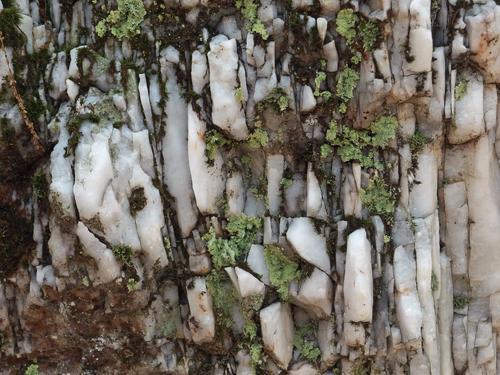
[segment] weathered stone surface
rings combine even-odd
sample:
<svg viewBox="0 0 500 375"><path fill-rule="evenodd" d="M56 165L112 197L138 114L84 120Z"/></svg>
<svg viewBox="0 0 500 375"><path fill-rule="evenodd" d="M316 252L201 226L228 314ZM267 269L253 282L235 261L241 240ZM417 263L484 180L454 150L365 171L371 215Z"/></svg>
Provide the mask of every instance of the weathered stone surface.
<svg viewBox="0 0 500 375"><path fill-rule="evenodd" d="M264 347L281 368L287 368L289 363L292 358L292 344L294 329L290 308L288 304L277 302L268 306L260 311L260 316L262 336Z"/></svg>
<svg viewBox="0 0 500 375"><path fill-rule="evenodd" d="M344 319L348 322L372 322L373 300L373 285L371 259L371 246L366 236L366 231L363 229L359 229L349 235L347 241L347 248L345 272L344 283L344 290L345 308Z"/></svg>

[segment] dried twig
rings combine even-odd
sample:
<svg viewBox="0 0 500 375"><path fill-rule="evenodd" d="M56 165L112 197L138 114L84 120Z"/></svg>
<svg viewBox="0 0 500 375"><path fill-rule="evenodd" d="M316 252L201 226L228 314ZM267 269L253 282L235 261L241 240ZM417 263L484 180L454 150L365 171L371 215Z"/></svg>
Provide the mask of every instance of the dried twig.
<svg viewBox="0 0 500 375"><path fill-rule="evenodd" d="M33 122L29 119L24 102L24 101L17 90L15 78L10 64L4 42L4 37L2 32L0 32L0 48L3 52L7 63L8 71L7 80L12 93L16 100L22 117L27 128L31 135L33 144L37 150L44 152L45 149L34 127Z"/></svg>

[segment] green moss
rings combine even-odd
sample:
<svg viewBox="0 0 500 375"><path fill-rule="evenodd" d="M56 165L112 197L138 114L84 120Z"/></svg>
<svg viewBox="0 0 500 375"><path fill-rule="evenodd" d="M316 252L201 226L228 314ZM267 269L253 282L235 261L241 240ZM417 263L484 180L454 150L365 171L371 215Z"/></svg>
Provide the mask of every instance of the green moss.
<svg viewBox="0 0 500 375"><path fill-rule="evenodd" d="M321 356L321 352L314 341L315 337L315 327L310 323L301 327L296 330L294 335L293 344L299 353L300 356L305 359L312 362L316 362L319 358Z"/></svg>
<svg viewBox="0 0 500 375"><path fill-rule="evenodd" d="M26 37L19 27L22 19L22 14L19 8L14 3L9 6L4 5L5 8L0 12L0 31L4 38L4 43L6 47L18 48L24 45L26 41Z"/></svg>
<svg viewBox="0 0 500 375"><path fill-rule="evenodd" d="M134 216L145 207L147 203L147 199L144 193L144 188L142 187L137 187L132 190L130 198L129 197L130 211L131 215Z"/></svg>
<svg viewBox="0 0 500 375"><path fill-rule="evenodd" d="M257 104L259 112L266 106L270 106L278 113L282 113L288 109L289 105L288 97L284 89L278 87L273 89L266 97L266 98Z"/></svg>
<svg viewBox="0 0 500 375"><path fill-rule="evenodd" d="M336 94L343 102L347 103L352 99L354 91L358 83L359 79L359 74L350 67L346 67L339 73L336 86Z"/></svg>
<svg viewBox="0 0 500 375"><path fill-rule="evenodd" d="M44 199L47 195L48 189L48 185L45 173L41 170L38 170L34 175L32 178L32 183L33 193L36 199Z"/></svg>
<svg viewBox="0 0 500 375"><path fill-rule="evenodd" d="M321 71L316 73L316 76L314 81L315 83L315 87L314 96L319 97L317 96L321 96L327 101L331 98L332 94L330 91L320 91L321 85L326 79L326 73Z"/></svg>
<svg viewBox="0 0 500 375"><path fill-rule="evenodd" d="M331 143L334 145L337 139L337 134L338 128L337 123L336 121L332 119L329 124L329 128L327 129L326 136L326 140Z"/></svg>
<svg viewBox="0 0 500 375"><path fill-rule="evenodd" d="M458 101L462 99L465 95L467 91L468 87L468 81L464 79L462 80L460 80L455 86L454 91L455 97L455 101Z"/></svg>
<svg viewBox="0 0 500 375"><path fill-rule="evenodd" d="M32 362L26 369L24 373L26 375L38 375L38 365L33 363Z"/></svg>
<svg viewBox="0 0 500 375"><path fill-rule="evenodd" d="M373 134L371 138L371 144L376 147L386 147L391 140L395 138L396 134L396 129L398 124L396 118L393 116L382 116L372 123L370 127Z"/></svg>
<svg viewBox="0 0 500 375"><path fill-rule="evenodd" d="M375 150L386 147L391 140L395 138L396 134L397 122L396 118L392 116L382 116L375 120L371 125L369 130L358 130L347 127L343 127L340 133L338 127L336 120L331 121L325 137L331 146L337 146L339 155L343 162L353 161L357 161L364 167L369 167L381 169L382 165L375 157ZM329 150L325 147L325 153Z"/></svg>
<svg viewBox="0 0 500 375"><path fill-rule="evenodd" d="M245 98L244 97L243 87L239 87L235 89L235 94L234 92L235 97L238 102L243 103Z"/></svg>
<svg viewBox="0 0 500 375"><path fill-rule="evenodd" d="M367 187L361 191L361 200L364 205L372 215L379 215L389 220L391 219L395 208L395 198L392 189L384 182L380 176L376 175L370 179Z"/></svg>
<svg viewBox="0 0 500 375"><path fill-rule="evenodd" d="M249 350L250 357L251 359L251 363L254 368L262 364L263 362L263 345L259 342L255 342L250 345Z"/></svg>
<svg viewBox="0 0 500 375"><path fill-rule="evenodd" d="M280 182L280 185L285 189L287 189L291 187L293 183L293 180L289 178L282 178Z"/></svg>
<svg viewBox="0 0 500 375"><path fill-rule="evenodd" d="M25 95L23 99L28 116L32 121L36 122L40 116L44 114L47 108L45 104L42 101L37 93L33 95Z"/></svg>
<svg viewBox="0 0 500 375"><path fill-rule="evenodd" d="M237 297L235 289L233 288L227 275L223 270L219 270L213 269L206 278L207 289L211 296L216 319L217 325L223 329L228 329L232 327L233 322L231 318L231 310L237 301Z"/></svg>
<svg viewBox="0 0 500 375"><path fill-rule="evenodd" d="M367 52L375 50L376 43L380 35L379 25L372 21L363 21L360 26L360 30L362 39L363 50Z"/></svg>
<svg viewBox="0 0 500 375"><path fill-rule="evenodd" d="M206 142L205 154L207 161L209 165L213 165L218 149L230 143L230 141L224 137L221 133L216 130L212 129L205 133L205 144Z"/></svg>
<svg viewBox="0 0 500 375"><path fill-rule="evenodd" d="M113 36L114 36L121 40L124 38L130 38L140 33L140 25L144 19L146 12L143 1L141 0L117 0L117 10L111 10L106 18L99 21L96 27L96 32L99 37L103 37L109 30Z"/></svg>
<svg viewBox="0 0 500 375"><path fill-rule="evenodd" d="M268 132L261 128L256 128L249 136L247 142L248 146L255 149L257 148L264 147L268 144L269 141Z"/></svg>
<svg viewBox="0 0 500 375"><path fill-rule="evenodd" d="M324 82L326 79L326 73L324 72L317 72L316 75L314 82L315 82L315 88L314 95L316 96L320 96L320 89L322 82Z"/></svg>
<svg viewBox="0 0 500 375"><path fill-rule="evenodd" d="M418 130L417 129L411 137L409 143L412 154L415 155L421 152L427 143L428 144L430 141L430 139L426 137L423 133Z"/></svg>
<svg viewBox="0 0 500 375"><path fill-rule="evenodd" d="M239 215L230 217L225 229L229 235L228 238L218 238L213 227L203 236L203 240L207 243L208 250L212 257L212 262L215 268L219 269L223 267L235 265L237 261L241 261L247 254L251 245L255 239L262 225L262 218L254 217L243 215Z"/></svg>
<svg viewBox="0 0 500 375"><path fill-rule="evenodd" d="M336 23L336 27L337 33L343 37L348 43L351 43L357 35L356 28L359 18L355 13L353 9L348 8L340 10L337 14Z"/></svg>
<svg viewBox="0 0 500 375"><path fill-rule="evenodd" d="M130 246L122 244L118 245L116 245L112 247L112 251L115 256L119 261L128 266L132 265L133 250Z"/></svg>
<svg viewBox="0 0 500 375"><path fill-rule="evenodd" d="M263 40L267 40L269 36L268 32L263 24L258 18L257 14L258 4L253 0L236 0L235 3L236 7L240 10L242 16L246 22L248 29L252 32L259 34Z"/></svg>
<svg viewBox="0 0 500 375"><path fill-rule="evenodd" d="M433 271L431 277L431 289L433 292L438 290L439 287L439 283L436 275Z"/></svg>
<svg viewBox="0 0 500 375"><path fill-rule="evenodd" d="M281 95L278 99L277 104L280 111L280 112L284 112L289 106L288 97L285 95Z"/></svg>
<svg viewBox="0 0 500 375"><path fill-rule="evenodd" d="M289 295L288 291L289 285L293 280L299 279L300 275L298 264L287 258L280 247L273 245L266 245L264 253L265 261L269 269L270 283L277 291L281 299L285 301L288 300Z"/></svg>
<svg viewBox="0 0 500 375"><path fill-rule="evenodd" d="M469 304L470 300L467 296L459 295L458 296L454 296L453 303L454 309L458 310L462 310L464 308Z"/></svg>
<svg viewBox="0 0 500 375"><path fill-rule="evenodd" d="M333 148L328 144L322 144L320 148L320 154L321 158L326 158L332 154L333 150Z"/></svg>
<svg viewBox="0 0 500 375"><path fill-rule="evenodd" d="M136 279L132 278L129 278L127 281L127 288L129 292L131 292L139 289L139 283Z"/></svg>

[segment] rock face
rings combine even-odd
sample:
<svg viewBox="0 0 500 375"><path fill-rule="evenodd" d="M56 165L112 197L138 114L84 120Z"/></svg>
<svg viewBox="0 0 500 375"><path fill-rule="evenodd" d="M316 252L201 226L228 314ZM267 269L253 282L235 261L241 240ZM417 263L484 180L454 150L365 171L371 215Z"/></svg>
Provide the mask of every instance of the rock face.
<svg viewBox="0 0 500 375"><path fill-rule="evenodd" d="M500 6L495 1L415 0L379 1L246 0L242 1L38 0L0 0L0 374L327 374L500 374L500 126L498 86L500 82Z"/></svg>
<svg viewBox="0 0 500 375"><path fill-rule="evenodd" d="M292 358L292 354L293 348L292 343L294 334L294 330L290 307L291 306L277 302L260 311L260 317L263 343L264 347L275 360L278 366L286 369Z"/></svg>

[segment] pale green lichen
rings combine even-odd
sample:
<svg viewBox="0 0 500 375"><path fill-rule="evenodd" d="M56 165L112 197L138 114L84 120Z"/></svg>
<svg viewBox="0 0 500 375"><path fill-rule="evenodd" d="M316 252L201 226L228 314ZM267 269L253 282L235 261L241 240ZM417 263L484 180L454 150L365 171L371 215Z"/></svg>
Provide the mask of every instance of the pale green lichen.
<svg viewBox="0 0 500 375"><path fill-rule="evenodd" d="M282 113L287 110L289 106L289 102L288 97L286 93L283 89L278 87L273 89L266 97L265 99L258 103L258 108L261 110L268 105L272 107L276 112Z"/></svg>
<svg viewBox="0 0 500 375"><path fill-rule="evenodd" d="M39 369L37 364L31 363L26 369L24 373L26 375L38 375L39 372L38 371Z"/></svg>
<svg viewBox="0 0 500 375"><path fill-rule="evenodd" d="M249 249L262 225L262 218L254 217L243 215L231 216L225 228L230 238L220 238L216 236L215 230L212 226L207 233L203 236L203 240L207 243L208 250L212 257L212 262L215 268L219 269L223 267L235 265L237 261L243 259L247 254Z"/></svg>
<svg viewBox="0 0 500 375"><path fill-rule="evenodd" d="M319 96L323 97L324 100L327 101L331 98L332 94L331 92L326 90L324 91L320 91L321 85L326 79L326 73L320 71L316 73L316 76L314 81L315 83L315 87L314 96L318 97Z"/></svg>
<svg viewBox="0 0 500 375"><path fill-rule="evenodd" d="M235 5L240 11L242 16L246 21L248 25L249 30L260 35L263 40L268 40L269 35L264 25L257 15L258 4L253 0L236 0Z"/></svg>
<svg viewBox="0 0 500 375"><path fill-rule="evenodd" d="M220 147L223 147L231 142L226 138L219 132L213 129L205 132L205 142L206 146L205 151L205 155L207 159L209 165L213 165L215 158Z"/></svg>
<svg viewBox="0 0 500 375"><path fill-rule="evenodd" d="M139 283L136 279L132 278L129 278L127 281L127 288L129 292L131 292L139 289Z"/></svg>
<svg viewBox="0 0 500 375"><path fill-rule="evenodd" d="M463 309L469 304L470 300L467 296L461 295L457 295L459 296L454 296L453 303L454 309L458 310L462 310Z"/></svg>
<svg viewBox="0 0 500 375"><path fill-rule="evenodd" d="M349 43L351 43L357 35L356 30L356 26L358 21L358 17L355 13L353 9L348 8L340 10L337 14L336 23L336 29L339 34Z"/></svg>
<svg viewBox="0 0 500 375"><path fill-rule="evenodd" d="M227 275L224 271L213 269L206 278L207 289L212 299L217 325L223 329L228 329L232 327L233 322L231 318L231 310L237 301L237 296L235 290L230 283Z"/></svg>
<svg viewBox="0 0 500 375"><path fill-rule="evenodd" d="M285 301L288 300L289 294L288 289L291 282L300 278L300 273L298 268L298 264L288 258L284 253L281 248L275 245L266 245L264 253L265 261L269 270L270 283L276 290L280 296L281 299Z"/></svg>
<svg viewBox="0 0 500 375"><path fill-rule="evenodd" d="M322 144L320 148L320 154L321 158L326 158L332 154L333 150L333 148L328 144Z"/></svg>
<svg viewBox="0 0 500 375"><path fill-rule="evenodd" d="M316 362L321 355L321 351L315 342L315 328L311 322L301 327L296 330L294 335L293 344L299 353L300 356L305 359L312 362Z"/></svg>
<svg viewBox="0 0 500 375"><path fill-rule="evenodd" d="M330 146L336 146L338 154L341 158L343 162L353 161L357 161L364 167L369 167L381 169L382 165L375 157L375 150L385 148L396 135L397 121L394 116L382 116L375 120L371 125L369 130L358 130L347 127L343 127L340 133L338 127L336 120L331 121L325 137ZM328 146L319 151L325 155L328 151Z"/></svg>
<svg viewBox="0 0 500 375"><path fill-rule="evenodd" d="M346 67L339 73L336 86L336 95L345 103L349 102L352 99L354 91L358 83L359 79L359 75L356 71L349 67Z"/></svg>
<svg viewBox="0 0 500 375"><path fill-rule="evenodd" d="M235 91L234 95L237 101L241 103L243 103L245 100L244 92L242 87L239 87L235 89Z"/></svg>
<svg viewBox="0 0 500 375"><path fill-rule="evenodd" d="M379 25L372 21L365 21L361 23L360 27L360 31L362 39L363 50L367 52L374 50L375 46L380 34Z"/></svg>
<svg viewBox="0 0 500 375"><path fill-rule="evenodd" d="M278 99L277 104L280 111L280 112L284 112L288 107L289 106L288 97L285 95L280 95Z"/></svg>
<svg viewBox="0 0 500 375"><path fill-rule="evenodd" d="M460 80L456 85L454 91L455 97L455 101L459 101L459 100L463 99L467 91L468 87L468 81L464 79L465 80Z"/></svg>
<svg viewBox="0 0 500 375"><path fill-rule="evenodd" d="M287 189L291 187L293 183L293 180L289 178L285 178L285 177L281 179L280 184L284 189Z"/></svg>
<svg viewBox="0 0 500 375"><path fill-rule="evenodd" d="M395 197L393 191L383 180L380 176L376 175L370 179L367 187L361 191L361 200L363 204L372 215L379 215L389 220L391 219L395 208Z"/></svg>
<svg viewBox="0 0 500 375"><path fill-rule="evenodd" d="M107 31L111 31L111 34L119 39L130 38L140 33L140 25L143 21L146 14L146 11L142 0L117 0L117 9L111 10L106 18L99 21L96 27L96 32L99 37L103 37Z"/></svg>
<svg viewBox="0 0 500 375"><path fill-rule="evenodd" d="M375 121L371 125L372 136L371 139L371 144L376 147L386 147L391 140L395 138L396 134L397 122L396 118L393 116L381 116Z"/></svg>
<svg viewBox="0 0 500 375"><path fill-rule="evenodd" d="M254 148L254 149L266 146L268 144L269 140L268 133L263 129L258 127L250 134L248 138L247 143L250 148Z"/></svg>
<svg viewBox="0 0 500 375"><path fill-rule="evenodd" d="M132 265L133 250L130 246L122 244L120 244L112 247L112 251L114 255L119 261L128 266Z"/></svg>
<svg viewBox="0 0 500 375"><path fill-rule="evenodd" d="M431 140L425 136L421 131L417 130L416 130L409 140L410 149L413 155L415 155L421 152L427 143L428 144Z"/></svg>

